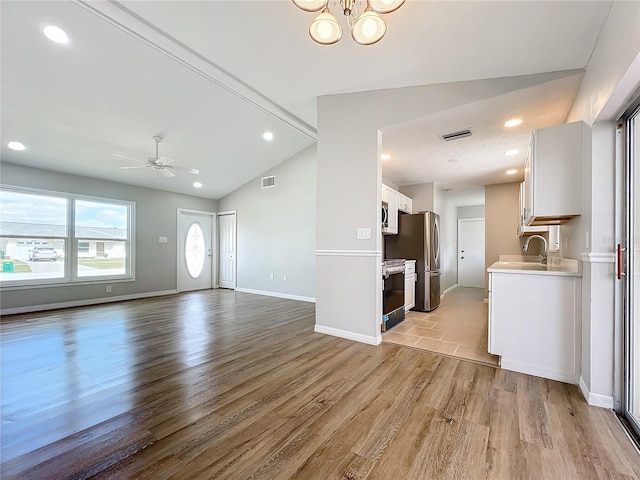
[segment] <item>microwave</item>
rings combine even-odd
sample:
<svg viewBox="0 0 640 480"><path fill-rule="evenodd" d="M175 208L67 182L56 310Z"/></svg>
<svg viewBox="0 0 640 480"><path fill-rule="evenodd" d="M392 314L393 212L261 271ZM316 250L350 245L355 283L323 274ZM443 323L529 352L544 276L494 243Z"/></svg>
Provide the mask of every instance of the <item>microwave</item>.
<svg viewBox="0 0 640 480"><path fill-rule="evenodd" d="M388 222L389 218L388 203L382 200L381 205L381 220L382 232L386 232L388 229Z"/></svg>

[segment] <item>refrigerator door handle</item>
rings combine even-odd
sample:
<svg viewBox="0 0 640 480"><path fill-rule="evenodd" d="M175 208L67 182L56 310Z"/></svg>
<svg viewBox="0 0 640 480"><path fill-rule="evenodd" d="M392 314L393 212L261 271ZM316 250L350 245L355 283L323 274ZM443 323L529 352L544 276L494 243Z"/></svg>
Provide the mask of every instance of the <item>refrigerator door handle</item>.
<svg viewBox="0 0 640 480"><path fill-rule="evenodd" d="M439 226L437 221L434 221L433 235L434 251L435 249L434 256L435 266L439 268L439 255L440 251L439 232Z"/></svg>

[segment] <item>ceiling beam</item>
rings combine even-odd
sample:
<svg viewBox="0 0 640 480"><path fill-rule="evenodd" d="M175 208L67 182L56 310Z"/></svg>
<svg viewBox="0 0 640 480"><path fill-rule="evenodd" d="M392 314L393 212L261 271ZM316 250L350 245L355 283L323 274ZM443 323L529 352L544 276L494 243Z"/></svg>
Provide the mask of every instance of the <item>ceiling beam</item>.
<svg viewBox="0 0 640 480"><path fill-rule="evenodd" d="M258 91L224 70L210 60L139 16L116 1L91 2L86 0L72 0L78 5L131 35L234 95L238 97L262 111L275 117L314 140L318 140L316 129L281 107Z"/></svg>

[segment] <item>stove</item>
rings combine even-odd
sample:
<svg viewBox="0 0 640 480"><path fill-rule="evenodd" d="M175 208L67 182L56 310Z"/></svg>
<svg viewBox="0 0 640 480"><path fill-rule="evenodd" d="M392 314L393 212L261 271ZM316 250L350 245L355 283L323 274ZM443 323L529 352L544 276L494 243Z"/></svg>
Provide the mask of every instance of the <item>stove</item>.
<svg viewBox="0 0 640 480"><path fill-rule="evenodd" d="M381 330L385 331L403 321L405 317L404 303L405 267L405 259L387 259L382 262L383 290L383 316Z"/></svg>

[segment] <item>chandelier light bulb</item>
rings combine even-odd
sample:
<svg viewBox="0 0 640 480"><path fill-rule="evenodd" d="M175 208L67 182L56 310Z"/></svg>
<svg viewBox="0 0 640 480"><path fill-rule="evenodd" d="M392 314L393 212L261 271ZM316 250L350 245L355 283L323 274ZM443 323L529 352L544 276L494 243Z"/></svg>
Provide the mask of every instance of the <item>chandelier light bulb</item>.
<svg viewBox="0 0 640 480"><path fill-rule="evenodd" d="M322 12L311 24L309 30L309 34L313 40L320 44L327 45L333 44L339 41L342 37L342 28L335 18L331 13L327 7Z"/></svg>
<svg viewBox="0 0 640 480"><path fill-rule="evenodd" d="M380 14L391 13L404 4L405 0L292 0L297 7L308 12L322 12L314 19L309 28L309 35L315 42L325 45L330 45L339 41L342 37L342 27L331 12L329 5L333 5L341 11L351 31L351 35L354 41L362 45L373 45L382 39L386 33L387 26Z"/></svg>
<svg viewBox="0 0 640 480"><path fill-rule="evenodd" d="M352 38L358 43L362 45L370 45L375 43L382 39L386 32L386 24L382 18L375 12L368 7L367 8L354 23L352 29Z"/></svg>
<svg viewBox="0 0 640 480"><path fill-rule="evenodd" d="M310 12L315 12L320 10L327 6L328 0L292 0L295 5L299 8L305 11Z"/></svg>
<svg viewBox="0 0 640 480"><path fill-rule="evenodd" d="M396 10L403 4L405 0L369 0L369 5L371 9L379 13L384 14L390 13Z"/></svg>

